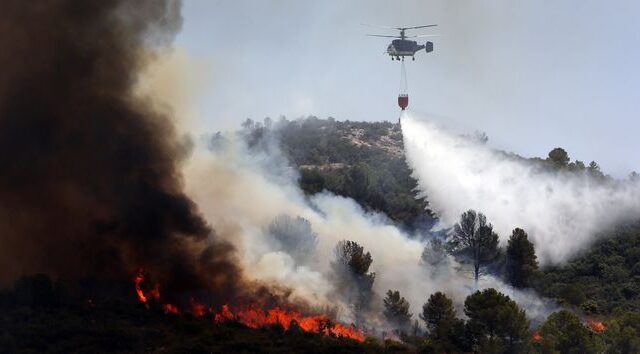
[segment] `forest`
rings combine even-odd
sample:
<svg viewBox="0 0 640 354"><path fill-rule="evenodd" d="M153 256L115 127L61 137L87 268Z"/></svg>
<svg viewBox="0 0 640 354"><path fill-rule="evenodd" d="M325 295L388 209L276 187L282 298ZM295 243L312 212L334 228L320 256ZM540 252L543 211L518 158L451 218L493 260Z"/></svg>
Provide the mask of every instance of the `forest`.
<svg viewBox="0 0 640 354"><path fill-rule="evenodd" d="M272 353L638 353L640 347L640 223L622 224L603 233L592 247L562 265L545 267L539 265L534 244L529 240L527 230L516 227L509 236L507 245L501 247L491 221L479 210L467 210L451 229L437 233L427 233L438 217L429 210L428 196L416 197L416 182L402 155L402 138L396 124L385 122L367 123L310 117L305 119L255 122L247 119L239 132L253 149L260 149L266 144L277 144L291 164L298 170L300 188L309 196L326 191L353 199L368 211L381 213L425 243L420 262L430 269L441 267L451 257L468 268L476 282L489 274L518 289L528 289L554 302L559 308L540 323L533 323L522 308L509 296L493 288L478 290L467 295L462 309L456 309L449 295L444 290L426 294L418 312L411 314L407 299L396 289L388 289L378 305L372 290L377 275L369 269L375 258L363 246L346 238L336 244L331 265L331 277L344 298L357 309L356 326L374 310L394 327L382 337L368 336L362 341L300 330L298 323L272 325L254 329L238 320L212 324L212 317L169 313L158 304L137 302L133 294L105 298L99 295L105 286L91 283L70 283L41 274L21 277L11 289L0 291L0 328L0 352L13 353L57 352ZM308 220L282 215L269 224L268 232L277 242L289 248L293 258L302 257L318 242ZM556 147L547 157L530 159L542 169L591 174L607 183L614 180L603 173L595 162L571 161L566 151ZM116 285L108 288L111 294L128 293Z"/></svg>
<svg viewBox="0 0 640 354"><path fill-rule="evenodd" d="M531 288L543 296L551 299L569 312L562 312L563 321L583 319L600 319L608 324L605 333L613 337L604 339L592 332L588 337L597 339L594 343L586 344L578 352L635 352L640 350L640 325L628 325L640 319L640 223L622 224L603 232L592 247L561 266L538 267L533 244L527 240L527 232L519 228L514 229L506 249L500 249L491 225L480 211L471 210L461 216L461 220L450 232L448 243L442 235L430 239L423 254L423 261L436 265L449 254L472 265L476 280L483 272L497 275L516 288ZM282 149L300 170L300 185L306 193L311 194L325 190L352 198L370 210L383 213L396 222L410 229L428 228L436 217L428 210L428 197L415 198L416 182L402 155L396 155L380 142L384 136L401 150L403 142L397 125L389 122L363 123L310 117L301 120L289 121L282 118L272 129ZM561 148L553 148L546 157L525 158L509 153L503 153L511 158L526 160L542 170L565 173L587 174L603 183L616 183L615 179L605 174L596 162L571 161L568 152ZM263 135L272 124L267 123L245 122L253 138ZM486 143L488 137L481 132L472 137ZM398 305L398 293L389 290L394 299L384 299ZM452 351L468 351L472 348L462 346ZM542 334L542 347L551 345ZM632 172L628 178L637 179L639 174ZM338 168L323 168L328 164L337 164ZM357 134L366 144L352 138ZM481 235L471 235L475 228ZM627 339L612 339L618 335ZM550 328L550 323L539 328ZM575 349L556 350L570 352ZM549 317L549 321L558 317Z"/></svg>

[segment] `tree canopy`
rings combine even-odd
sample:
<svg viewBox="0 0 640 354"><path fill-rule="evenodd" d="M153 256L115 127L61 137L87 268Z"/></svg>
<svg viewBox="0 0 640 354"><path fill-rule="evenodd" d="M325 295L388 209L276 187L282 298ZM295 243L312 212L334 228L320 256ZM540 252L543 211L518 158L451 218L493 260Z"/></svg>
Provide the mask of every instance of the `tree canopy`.
<svg viewBox="0 0 640 354"><path fill-rule="evenodd" d="M614 319L608 322L604 334L604 339L606 342L608 348L608 352L613 353L622 353L627 354L636 353L640 353L640 313L636 312L624 312L615 317Z"/></svg>
<svg viewBox="0 0 640 354"><path fill-rule="evenodd" d="M529 334L528 330L529 326L529 322L526 317L525 311L519 308L517 304L507 296L492 288L481 291L477 291L465 299L464 312L469 319L467 325L474 341L474 344L478 347L488 346L492 348L500 347L509 352L514 352L528 345Z"/></svg>
<svg viewBox="0 0 640 354"><path fill-rule="evenodd" d="M520 288L528 287L538 268L538 264L534 246L528 239L527 233L522 229L516 227L513 231L508 243L506 254L507 261L506 268L507 281L515 287Z"/></svg>
<svg viewBox="0 0 640 354"><path fill-rule="evenodd" d="M447 260L446 246L442 239L435 237L430 239L427 245L426 244L421 255L421 260L422 264L427 265L433 269L431 270L436 270L437 268L446 264Z"/></svg>
<svg viewBox="0 0 640 354"><path fill-rule="evenodd" d="M395 290L388 290L386 296L383 301L385 309L383 314L389 323L395 326L397 330L404 331L408 330L411 325L411 319L412 315L409 311L409 302L403 297L401 297L399 291Z"/></svg>
<svg viewBox="0 0 640 354"><path fill-rule="evenodd" d="M317 235L312 229L309 221L299 216L295 218L283 214L278 216L272 221L268 227L268 232L275 240L280 248L289 254L299 263L305 263L309 261L309 257L314 254L317 243Z"/></svg>
<svg viewBox="0 0 640 354"><path fill-rule="evenodd" d="M415 191L418 182L411 176L411 170L407 164L402 153L402 135L396 124L388 122L367 122L337 121L333 118L323 119L311 116L304 119L288 120L283 117L275 123L271 120L258 124L252 121L242 126L250 130L245 132L246 141L255 146L261 146L260 140L278 141L283 153L299 168L300 174L299 184L305 193L314 194L326 190L338 195L354 198L366 209L385 213L390 218L406 227L414 229L434 222L434 218L427 208L426 198L416 198Z"/></svg>
<svg viewBox="0 0 640 354"><path fill-rule="evenodd" d="M556 148L555 148L549 152L547 160L559 167L566 167L570 160L569 154L562 148L558 147Z"/></svg>
<svg viewBox="0 0 640 354"><path fill-rule="evenodd" d="M342 295L345 300L354 307L354 311L360 323L362 321L364 314L368 311L372 295L372 289L375 278L375 273L370 273L369 268L373 261L370 253L364 251L363 247L354 241L346 240L338 242L335 248L335 258L331 265L335 287L338 293Z"/></svg>
<svg viewBox="0 0 640 354"><path fill-rule="evenodd" d="M559 302L574 305L591 314L611 315L618 311L627 311L640 312L640 223L621 225L611 230L601 234L600 240L593 244L589 250L575 257L563 265L547 267L541 270L532 285L542 296L558 299Z"/></svg>
<svg viewBox="0 0 640 354"><path fill-rule="evenodd" d="M541 344L543 351L566 353L586 353L599 353L601 350L601 344L598 339L593 337L589 329L583 325L579 317L571 311L564 310L551 314L547 319L540 327L538 333L542 337Z"/></svg>
<svg viewBox="0 0 640 354"><path fill-rule="evenodd" d="M428 330L428 337L430 346L434 352L462 352L470 349L469 344L468 337L463 320L456 318L456 313L451 300L443 292L436 292L430 296L427 302L423 305L422 312L419 317L425 322Z"/></svg>
<svg viewBox="0 0 640 354"><path fill-rule="evenodd" d="M493 226L489 223L487 223L485 215L469 209L468 211L462 214L459 222L454 227L449 236L447 247L450 252L459 257L464 261L471 263L473 267L473 274L474 278L477 282L481 274L482 267L494 260L499 255L498 248L498 236L493 230Z"/></svg>

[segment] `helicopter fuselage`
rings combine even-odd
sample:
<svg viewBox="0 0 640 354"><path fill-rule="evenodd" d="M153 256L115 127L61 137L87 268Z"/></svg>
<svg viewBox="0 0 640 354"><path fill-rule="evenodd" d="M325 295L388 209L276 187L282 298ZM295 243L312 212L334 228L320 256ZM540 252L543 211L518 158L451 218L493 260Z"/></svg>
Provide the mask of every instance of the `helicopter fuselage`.
<svg viewBox="0 0 640 354"><path fill-rule="evenodd" d="M426 47L423 45L418 45L416 41L397 39L392 41L387 48L387 54L393 57L397 57L414 56L416 52Z"/></svg>

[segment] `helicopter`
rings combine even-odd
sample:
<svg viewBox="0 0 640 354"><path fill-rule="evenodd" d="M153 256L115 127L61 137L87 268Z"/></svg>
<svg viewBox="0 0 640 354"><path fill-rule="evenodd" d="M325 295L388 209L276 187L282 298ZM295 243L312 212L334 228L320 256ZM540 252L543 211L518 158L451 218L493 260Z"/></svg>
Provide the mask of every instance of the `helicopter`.
<svg viewBox="0 0 640 354"><path fill-rule="evenodd" d="M388 35L368 34L366 35L375 37L396 38L388 46L386 52L391 58L393 60L404 61L404 57L411 56L413 61L415 58L415 53L423 49L428 53L433 51L433 42L427 41L424 45L420 45L415 41L406 39L411 38L434 37L439 35L424 35L408 36L404 34L406 30L432 27L436 27L436 24L408 27L396 27L378 26L363 24L363 25L368 26L389 29L399 30L400 32L399 36Z"/></svg>

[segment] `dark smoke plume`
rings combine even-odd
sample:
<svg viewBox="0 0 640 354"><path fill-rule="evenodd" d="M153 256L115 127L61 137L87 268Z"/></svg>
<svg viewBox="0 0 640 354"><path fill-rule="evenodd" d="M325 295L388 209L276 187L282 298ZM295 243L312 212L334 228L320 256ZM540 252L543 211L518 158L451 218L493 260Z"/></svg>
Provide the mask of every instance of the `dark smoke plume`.
<svg viewBox="0 0 640 354"><path fill-rule="evenodd" d="M0 281L5 285L20 275L41 272L68 278L96 277L102 279L120 279L131 276L142 266L166 288L175 292L223 287L226 294L231 294L239 272L233 261L232 246L211 239L213 232L199 214L195 205L183 192L179 166L185 147L181 145L169 118L153 111L150 105L134 96L133 91L139 72L158 49L169 43L181 24L180 4L169 0L39 1L5 0L0 5L0 268Z"/></svg>

